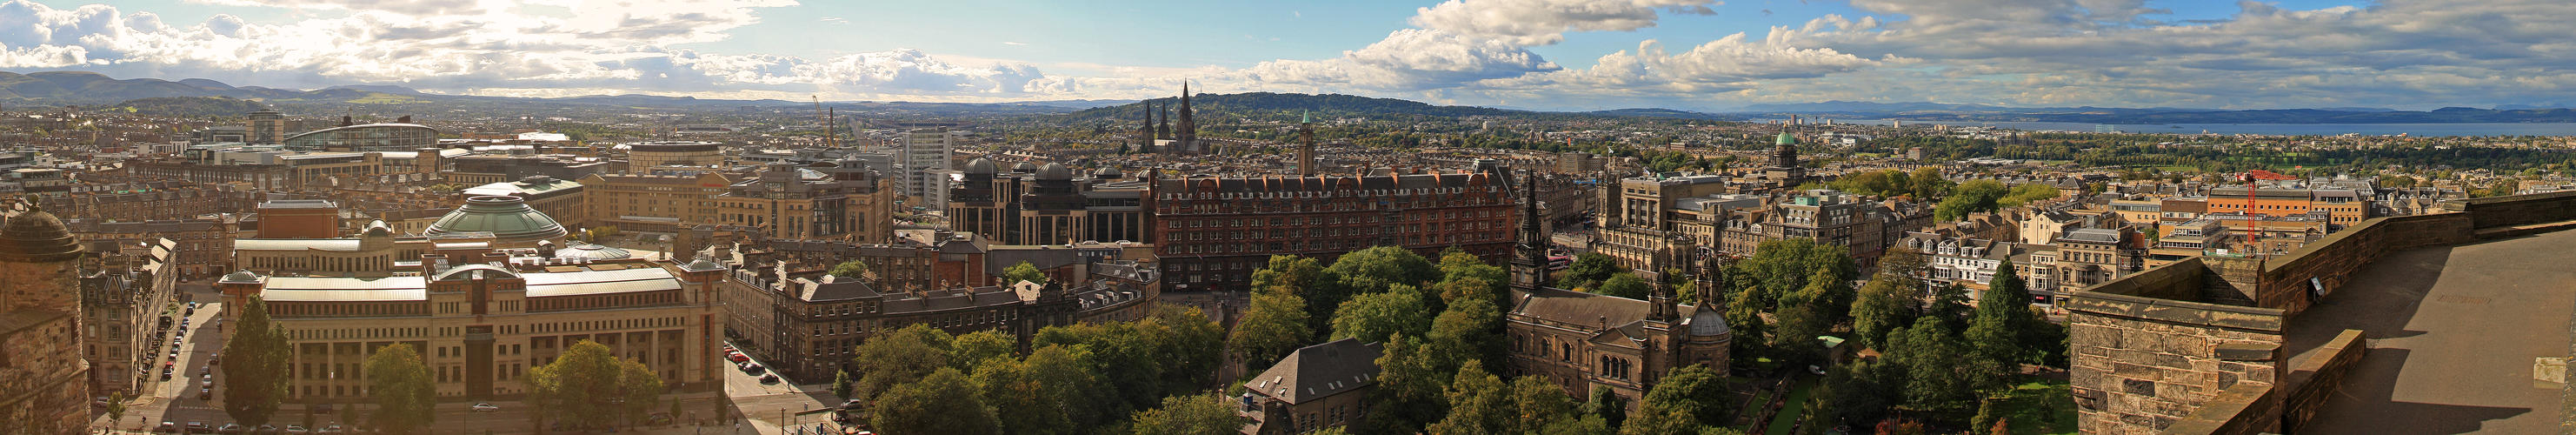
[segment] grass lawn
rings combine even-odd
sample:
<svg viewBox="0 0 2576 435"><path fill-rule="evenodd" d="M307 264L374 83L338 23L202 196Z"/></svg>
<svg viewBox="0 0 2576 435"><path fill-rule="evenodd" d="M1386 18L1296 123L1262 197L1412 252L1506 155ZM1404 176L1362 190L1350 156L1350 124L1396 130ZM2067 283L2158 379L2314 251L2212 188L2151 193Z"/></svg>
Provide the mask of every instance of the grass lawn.
<svg viewBox="0 0 2576 435"><path fill-rule="evenodd" d="M1784 435L1789 434L1791 429L1803 415L1806 409L1805 405L1822 380L1812 376L1800 375L1798 382L1792 387L1782 408L1765 430L1765 435Z"/></svg>
<svg viewBox="0 0 2576 435"><path fill-rule="evenodd" d="M2076 414L2068 385L2062 382L2032 378L2028 382L2017 385L1998 402L2000 415L2008 420L2011 432L2016 435L2053 434L2076 434Z"/></svg>

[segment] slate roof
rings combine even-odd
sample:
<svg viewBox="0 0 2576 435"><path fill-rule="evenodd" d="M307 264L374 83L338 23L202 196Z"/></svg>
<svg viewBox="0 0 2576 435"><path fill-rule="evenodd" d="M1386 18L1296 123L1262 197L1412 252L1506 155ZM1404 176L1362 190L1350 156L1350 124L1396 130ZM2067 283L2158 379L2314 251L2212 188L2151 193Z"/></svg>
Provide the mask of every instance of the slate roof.
<svg viewBox="0 0 2576 435"><path fill-rule="evenodd" d="M1248 390L1292 404L1304 403L1373 384L1379 369L1376 362L1383 354L1383 345L1374 343L1364 343L1354 339L1344 339L1300 348L1280 360L1251 381L1244 384Z"/></svg>

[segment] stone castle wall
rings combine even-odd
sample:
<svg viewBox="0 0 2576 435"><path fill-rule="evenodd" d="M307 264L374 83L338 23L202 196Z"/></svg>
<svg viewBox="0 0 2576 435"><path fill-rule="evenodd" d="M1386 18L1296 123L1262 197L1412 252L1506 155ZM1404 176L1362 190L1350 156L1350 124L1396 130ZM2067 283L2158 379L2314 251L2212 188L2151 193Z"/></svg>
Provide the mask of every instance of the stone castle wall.
<svg viewBox="0 0 2576 435"><path fill-rule="evenodd" d="M2242 387L2268 390L2279 382L2283 316L2279 310L2189 302L2146 296L2080 292L2067 305L2074 313L2069 324L2071 361L2070 380L2079 416L2078 429L2087 433L2114 434L2158 433L2185 419L2225 391ZM2277 409L2280 395L2258 392L2254 408ZM2197 286L2197 274L2174 273L2170 278ZM2173 270L2198 271L2193 267Z"/></svg>

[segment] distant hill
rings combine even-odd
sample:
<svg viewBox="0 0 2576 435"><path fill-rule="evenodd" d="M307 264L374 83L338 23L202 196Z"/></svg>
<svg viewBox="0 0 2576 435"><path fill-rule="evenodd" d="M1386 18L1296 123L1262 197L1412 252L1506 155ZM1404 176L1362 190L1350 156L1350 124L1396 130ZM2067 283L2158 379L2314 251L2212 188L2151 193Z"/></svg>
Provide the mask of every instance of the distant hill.
<svg viewBox="0 0 2576 435"><path fill-rule="evenodd" d="M130 100L119 103L104 110L123 110L130 113L158 116L204 117L236 116L241 114L270 108L261 102L217 96L219 97L155 97Z"/></svg>
<svg viewBox="0 0 2576 435"><path fill-rule="evenodd" d="M2576 110L2561 108L2514 108L2484 109L2453 107L2427 111L2405 111L2372 107L2352 107L2242 110L2163 108L2047 107L2010 107L1968 104L1918 103L1890 103L1830 101L1818 103L1764 104L1747 106L1740 114L1759 117L1783 117L1792 114L1826 118L1931 121L1999 121L2119 124L2216 124L2241 123L2318 124L2380 123L2509 123L2576 122Z"/></svg>
<svg viewBox="0 0 2576 435"><path fill-rule="evenodd" d="M1583 112L1587 114L1607 116L1646 117L1731 121L1738 121L1746 118L1740 115L1721 114L1697 112L1659 108L1629 108Z"/></svg>
<svg viewBox="0 0 2576 435"><path fill-rule="evenodd" d="M1408 100L1366 97L1340 94L1309 94L1254 92L1237 94L1202 94L1192 96L1192 107L1198 112L1194 115L1209 122L1230 117L1292 119L1308 113L1318 117L1416 116L1435 117L1498 116L1531 115L1545 113L1467 106L1439 106ZM1099 118L1117 122L1141 120L1147 103L1156 106L1170 105L1174 110L1178 110L1178 97L1169 97L1128 104L1082 110L1064 115L1072 119Z"/></svg>

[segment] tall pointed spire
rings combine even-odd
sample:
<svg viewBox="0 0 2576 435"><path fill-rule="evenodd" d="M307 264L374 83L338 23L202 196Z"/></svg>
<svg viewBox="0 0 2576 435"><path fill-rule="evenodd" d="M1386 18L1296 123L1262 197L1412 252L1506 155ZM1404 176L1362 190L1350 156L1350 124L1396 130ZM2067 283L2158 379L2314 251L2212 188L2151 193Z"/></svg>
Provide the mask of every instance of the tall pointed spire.
<svg viewBox="0 0 2576 435"><path fill-rule="evenodd" d="M1170 107L1167 103L1159 108L1160 117L1160 121L1157 127L1157 135L1158 139L1178 139L1172 136Z"/></svg>
<svg viewBox="0 0 2576 435"><path fill-rule="evenodd" d="M1537 192L1538 175L1534 172L1517 174L1523 178L1522 211L1520 216L1519 239L1515 246L1515 253L1509 264L1511 287L1521 291L1534 291L1547 285L1547 248L1551 243L1543 228L1543 216L1538 209L1539 196Z"/></svg>
<svg viewBox="0 0 2576 435"><path fill-rule="evenodd" d="M1190 141L1195 139L1196 126L1191 103L1191 95L1188 81L1184 80L1180 102L1181 106L1180 111L1179 129L1176 133L1175 140Z"/></svg>

